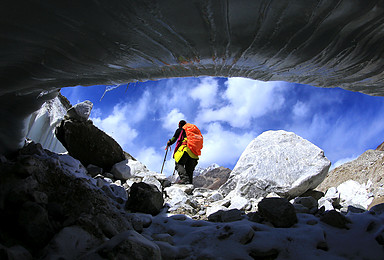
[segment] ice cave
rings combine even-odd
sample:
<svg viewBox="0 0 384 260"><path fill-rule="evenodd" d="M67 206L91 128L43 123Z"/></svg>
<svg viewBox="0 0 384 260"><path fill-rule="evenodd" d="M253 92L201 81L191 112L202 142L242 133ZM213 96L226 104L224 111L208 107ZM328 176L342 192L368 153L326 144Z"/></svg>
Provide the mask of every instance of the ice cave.
<svg viewBox="0 0 384 260"><path fill-rule="evenodd" d="M114 85L169 78L206 76L225 77L240 77L265 81L282 81L305 84L325 88L337 87L374 96L384 96L384 2L375 0L274 0L228 0L224 1L202 0L91 0L69 1L3 0L0 4L0 216L0 259L11 259L384 259L384 191L382 183L384 152L370 150L341 170L365 181L361 185L352 179L340 184L328 177L323 190L312 190L327 175L330 164L323 151L290 133L270 131L258 138L230 177L217 191L181 185L149 175L150 171L137 160L121 152L127 177L117 177L99 167L89 167L67 154L54 153L33 142L24 144L31 116L46 101L54 99L62 88L75 86ZM312 178L294 176L293 182L301 178L306 189L291 188L295 193L277 194L269 188L280 177L271 176L280 171L285 176L298 172L297 162L304 164L300 168L321 171L315 186ZM267 183L249 174L254 169L247 156L254 152L253 147L264 149L266 157L257 160L266 163L266 177L275 179ZM290 159L282 155L282 163L278 163L271 154L279 154L267 146L280 137L290 149L300 142L300 146L313 148L292 150ZM157 198L154 207L150 198L143 204L141 194L132 195L133 187ZM297 150L314 152L315 156L304 154L297 160ZM321 163L305 165L309 157L314 157ZM353 199L364 200L364 208L359 208ZM145 184L144 178L151 179L156 185ZM378 195L372 205L374 188ZM180 200L184 206L180 209L175 206ZM131 176L131 170L144 175ZM251 164L249 171L242 166ZM279 142L273 149L282 148ZM286 141L288 135L294 145ZM278 170L270 167L274 163Z"/></svg>
<svg viewBox="0 0 384 260"><path fill-rule="evenodd" d="M0 152L5 153L19 148L25 136L26 120L45 101L57 95L57 90L67 86L106 84L110 85L164 78L192 76L218 76L233 77L238 76L267 81L278 80L307 84L320 87L339 87L372 95L384 95L383 78L383 67L384 7L382 1L320 1L316 0L302 1L197 1L152 1L100 1L62 2L8 1L1 3L0 77L2 82L0 94L1 117Z"/></svg>

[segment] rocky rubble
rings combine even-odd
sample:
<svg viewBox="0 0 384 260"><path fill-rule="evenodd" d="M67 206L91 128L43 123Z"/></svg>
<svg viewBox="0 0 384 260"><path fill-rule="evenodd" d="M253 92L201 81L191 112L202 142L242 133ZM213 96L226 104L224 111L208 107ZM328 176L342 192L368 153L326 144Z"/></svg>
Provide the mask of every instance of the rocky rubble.
<svg viewBox="0 0 384 260"><path fill-rule="evenodd" d="M200 188L206 188L210 189L215 190L219 189L228 179L231 172L231 170L227 168L219 166L204 172L203 172L199 175L194 177L194 186Z"/></svg>
<svg viewBox="0 0 384 260"><path fill-rule="evenodd" d="M110 238L132 227L129 217L124 211L124 200L111 190L110 196L96 185L97 181L88 176L85 168L79 161L67 155L59 155L43 149L40 144L29 143L13 158L2 158L1 168L0 183L1 241L3 247L17 249L15 253L7 249L6 251L10 259L14 259L12 255L24 252L25 259L38 258L46 259L54 255L60 257L60 250L65 251L69 248L61 248L56 246L56 240L62 236L67 238L79 235L87 239L78 246L78 253L90 245L101 244L106 238ZM77 230L74 234L68 230Z"/></svg>
<svg viewBox="0 0 384 260"><path fill-rule="evenodd" d="M353 258L357 253L344 248L356 248L360 250L362 241L369 251L357 251L368 259L380 259L384 257L383 247L384 243L384 212L383 203L368 210L363 206L369 203L369 195L362 193L346 193L353 184L347 182L327 190L325 194L319 191L309 190L290 200L272 190L267 195L257 198L246 196L226 196L218 190L169 183L165 176L150 171L142 164L132 158L118 162L121 171L130 171L126 178L121 178L96 166L85 167L70 155L53 153L30 141L12 158L0 157L0 251L0 255L10 259L218 259L262 259L291 258L297 254L304 255L306 259L317 255L319 259L327 257ZM336 245L339 238L345 240L342 248ZM365 204L357 206L355 200L362 201L368 198Z"/></svg>
<svg viewBox="0 0 384 260"><path fill-rule="evenodd" d="M324 192L331 189L333 193L339 193L331 196L337 197L343 201L344 199L346 204L351 203L350 205L364 209L369 208L380 203L384 202L384 152L377 150L368 150L354 160L346 163L334 169L328 173L326 178L317 188L317 190ZM340 197L338 194L341 193Z"/></svg>

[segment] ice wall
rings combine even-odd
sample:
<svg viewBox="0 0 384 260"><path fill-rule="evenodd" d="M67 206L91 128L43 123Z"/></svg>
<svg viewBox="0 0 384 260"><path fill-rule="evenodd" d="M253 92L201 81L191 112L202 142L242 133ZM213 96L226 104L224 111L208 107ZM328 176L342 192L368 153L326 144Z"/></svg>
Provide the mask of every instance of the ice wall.
<svg viewBox="0 0 384 260"><path fill-rule="evenodd" d="M56 126L60 123L70 106L64 100L63 102L63 98L60 94L59 96L55 98L44 103L40 109L32 114L29 120L27 138L41 144L43 148L47 149L53 152L59 153L66 152L65 148L55 136L55 130Z"/></svg>

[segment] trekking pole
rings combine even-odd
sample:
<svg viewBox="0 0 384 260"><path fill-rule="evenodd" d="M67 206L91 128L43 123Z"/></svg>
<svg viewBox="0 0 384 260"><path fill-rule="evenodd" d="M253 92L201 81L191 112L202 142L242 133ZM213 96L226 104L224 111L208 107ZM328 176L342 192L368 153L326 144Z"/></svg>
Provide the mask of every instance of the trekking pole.
<svg viewBox="0 0 384 260"><path fill-rule="evenodd" d="M162 166L161 171L161 175L162 173L166 159L168 150L168 146L170 148L168 145L166 148L166 152Z"/></svg>

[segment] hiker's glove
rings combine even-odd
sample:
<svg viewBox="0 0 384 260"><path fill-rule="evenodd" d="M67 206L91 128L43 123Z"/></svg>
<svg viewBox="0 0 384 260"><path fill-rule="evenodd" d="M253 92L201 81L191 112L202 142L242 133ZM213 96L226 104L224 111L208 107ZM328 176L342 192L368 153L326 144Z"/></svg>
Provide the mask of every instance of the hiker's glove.
<svg viewBox="0 0 384 260"><path fill-rule="evenodd" d="M167 143L167 147L168 147L172 144L169 144L172 142L168 141Z"/></svg>

